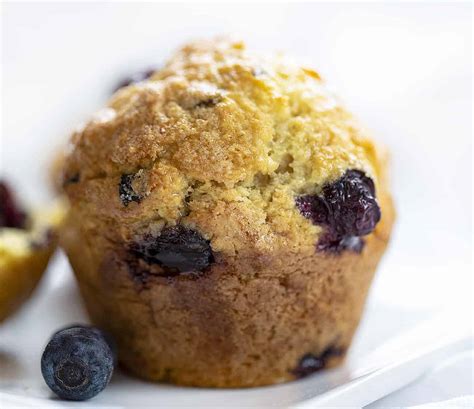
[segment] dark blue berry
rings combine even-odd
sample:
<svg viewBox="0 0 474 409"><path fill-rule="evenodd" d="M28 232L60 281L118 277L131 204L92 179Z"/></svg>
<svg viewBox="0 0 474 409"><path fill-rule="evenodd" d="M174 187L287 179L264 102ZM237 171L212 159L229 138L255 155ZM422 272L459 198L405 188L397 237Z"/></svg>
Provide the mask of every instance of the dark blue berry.
<svg viewBox="0 0 474 409"><path fill-rule="evenodd" d="M5 227L22 229L26 227L26 222L27 218L25 213L15 199L14 195L9 187L6 182L0 180L0 228Z"/></svg>
<svg viewBox="0 0 474 409"><path fill-rule="evenodd" d="M63 331L71 329L77 329L81 328L87 331L90 331L90 334L94 334L98 339L104 339L107 343L111 350L113 354L115 364L117 361L117 346L115 341L111 334L104 330L87 324L74 323L76 324L70 324L56 331L53 337L57 334Z"/></svg>
<svg viewBox="0 0 474 409"><path fill-rule="evenodd" d="M63 187L65 187L69 185L79 183L80 179L80 175L79 173L75 173L69 176L67 174L64 178L63 183Z"/></svg>
<svg viewBox="0 0 474 409"><path fill-rule="evenodd" d="M333 183L325 185L319 195L304 195L296 198L296 204L302 215L311 220L314 224L322 226L324 230L317 246L318 249L338 252L347 249L360 252L363 246L363 242L360 237L371 233L380 219L381 215L380 209L376 200L374 182L362 172L355 170L349 170L339 179Z"/></svg>
<svg viewBox="0 0 474 409"><path fill-rule="evenodd" d="M312 354L305 354L300 360L296 368L292 371L294 375L298 378L302 378L307 376L319 370L324 368L324 364L323 360L319 358Z"/></svg>
<svg viewBox="0 0 474 409"><path fill-rule="evenodd" d="M293 375L297 378L302 378L312 374L313 373L325 368L328 362L331 358L336 357L343 355L344 351L343 349L338 347L330 346L318 356L310 353L304 355L299 361L295 369L292 370Z"/></svg>
<svg viewBox="0 0 474 409"><path fill-rule="evenodd" d="M109 382L114 368L114 359L113 352L101 331L91 327L79 326L64 329L54 334L44 351L41 360L41 369L44 380L53 392L63 399L72 400L84 400L92 398L103 390Z"/></svg>
<svg viewBox="0 0 474 409"><path fill-rule="evenodd" d="M118 83L114 90L114 92L122 88L130 85L136 83L143 81L149 78L153 75L156 70L155 68L151 68L145 70L136 72L126 77L121 81Z"/></svg>
<svg viewBox="0 0 474 409"><path fill-rule="evenodd" d="M144 261L149 264L156 264L163 267L165 275L172 275L187 272L192 272L201 271L208 267L214 260L214 256L209 241L205 239L196 231L180 225L163 229L158 237L150 234L145 235L141 240L133 243L130 247L130 251L133 256Z"/></svg>
<svg viewBox="0 0 474 409"><path fill-rule="evenodd" d="M142 196L134 191L132 184L136 174L123 174L121 178L119 185L119 196L124 206L128 206L129 203L133 201L134 202L140 203L142 199Z"/></svg>

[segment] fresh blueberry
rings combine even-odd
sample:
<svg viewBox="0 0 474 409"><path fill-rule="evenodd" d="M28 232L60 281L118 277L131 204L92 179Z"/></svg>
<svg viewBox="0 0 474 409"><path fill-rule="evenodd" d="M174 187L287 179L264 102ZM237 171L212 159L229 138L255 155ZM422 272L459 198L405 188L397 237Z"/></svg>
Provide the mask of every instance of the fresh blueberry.
<svg viewBox="0 0 474 409"><path fill-rule="evenodd" d="M57 334L63 331L76 328L80 328L89 331L97 336L97 339L105 339L113 354L114 358L114 363L117 363L117 359L118 355L117 346L115 341L111 334L108 332L93 326L86 324L74 323L76 324L70 324L56 331L53 337Z"/></svg>
<svg viewBox="0 0 474 409"><path fill-rule="evenodd" d="M81 325L64 329L55 333L44 350L41 360L41 369L44 380L53 392L63 399L72 400L85 400L94 397L106 387L111 378L114 366L114 355L112 350L101 331L94 328Z"/></svg>
<svg viewBox="0 0 474 409"><path fill-rule="evenodd" d="M202 271L214 261L214 256L209 241L205 239L196 231L180 225L169 227L162 230L159 236L146 235L139 241L134 242L130 247L130 251L133 256L144 261L149 264L156 264L163 267L166 275L173 275L185 272L191 272Z"/></svg>
<svg viewBox="0 0 474 409"><path fill-rule="evenodd" d="M340 356L344 353L344 349L333 346L330 346L318 356L310 353L306 354L300 359L296 368L292 370L293 375L297 378L302 378L310 375L315 372L325 368L329 360L334 357Z"/></svg>
<svg viewBox="0 0 474 409"><path fill-rule="evenodd" d="M150 68L148 69L136 72L122 79L117 85L114 90L114 92L122 88L130 85L136 83L143 81L151 77L157 69L155 68Z"/></svg>
<svg viewBox="0 0 474 409"><path fill-rule="evenodd" d="M375 189L373 181L362 172L355 170L348 170L340 179L323 187L320 195L304 195L296 198L296 204L302 215L310 220L315 224L323 227L324 231L317 245L317 249L338 252L345 249L349 249L358 252L362 250L363 242L359 237L371 233L381 218L381 213L375 195Z"/></svg>
<svg viewBox="0 0 474 409"><path fill-rule="evenodd" d="M27 218L25 213L15 199L11 189L5 181L0 180L0 228L3 227L16 228L21 229L25 228Z"/></svg>

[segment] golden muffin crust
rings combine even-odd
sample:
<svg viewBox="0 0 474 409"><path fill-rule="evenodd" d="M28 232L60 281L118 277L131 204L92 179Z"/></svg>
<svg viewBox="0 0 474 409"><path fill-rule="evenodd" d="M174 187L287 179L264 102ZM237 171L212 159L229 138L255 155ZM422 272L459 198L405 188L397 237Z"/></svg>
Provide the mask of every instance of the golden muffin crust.
<svg viewBox="0 0 474 409"><path fill-rule="evenodd" d="M106 108L98 113L84 128L73 136L73 149L67 161L65 180L76 178L81 181L83 200L96 196L97 211L105 218L120 219L121 224L138 222L142 224L159 221L171 225L184 218L189 225L199 224L212 212L220 214L231 206L241 222L246 224L247 236L258 236L270 246L277 240L279 246L298 245L303 241L311 245L319 229L303 218L294 206L294 195L318 192L324 184L336 180L348 169L359 169L372 178L378 187L378 166L374 146L354 119L327 89L316 72L280 61L265 60L249 55L241 42L221 41L196 42L185 47L170 60L163 70L156 72L149 80L123 88L116 93ZM142 201L124 207L116 190L122 175L140 172ZM229 241L232 226L213 225L203 230L217 251L233 252L243 243L237 236Z"/></svg>
<svg viewBox="0 0 474 409"><path fill-rule="evenodd" d="M394 216L385 174L384 156L354 119L333 96L315 71L294 65L281 58L266 59L249 54L242 43L223 40L194 42L178 51L163 68L144 81L124 87L114 94L107 106L73 135L71 149L64 166L64 188L72 206L61 240L74 269L92 319L117 337L121 363L141 377L197 386L254 386L295 379L298 362L306 354L315 354L327 367L341 360L355 331L373 273L386 245ZM317 195L331 195L327 188L348 176L357 178L356 185L371 197L369 205L382 213L381 221L374 227L381 214L371 213L374 224L355 245L345 244L333 251L322 251L316 246L328 231L304 210ZM190 252L202 269L175 272L155 260L156 243L166 248L170 241ZM308 202L296 205L300 197Z"/></svg>

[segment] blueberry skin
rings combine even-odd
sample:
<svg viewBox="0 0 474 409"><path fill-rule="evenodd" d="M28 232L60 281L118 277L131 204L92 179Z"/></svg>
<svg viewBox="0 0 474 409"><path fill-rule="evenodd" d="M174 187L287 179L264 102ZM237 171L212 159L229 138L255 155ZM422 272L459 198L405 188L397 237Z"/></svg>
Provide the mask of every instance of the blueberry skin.
<svg viewBox="0 0 474 409"><path fill-rule="evenodd" d="M341 178L332 183L325 185L319 195L304 195L296 197L296 205L301 214L306 218L311 220L313 224L322 226L324 230L317 244L317 249L337 253L346 250L351 250L360 254L364 246L364 242L360 237L370 234L375 228L381 217L381 211L376 198L374 181L359 170L348 170Z"/></svg>
<svg viewBox="0 0 474 409"><path fill-rule="evenodd" d="M344 355L344 348L339 347L332 345L325 350L320 354L316 355L309 353L305 354L299 361L296 367L292 371L293 375L297 378L303 378L312 374L326 367L329 360L334 357L338 357Z"/></svg>
<svg viewBox="0 0 474 409"><path fill-rule="evenodd" d="M44 351L41 360L41 369L44 380L53 392L63 399L79 401L89 399L101 392L110 381L114 367L114 354L106 340L99 330L89 327L80 326L62 330L54 334Z"/></svg>
<svg viewBox="0 0 474 409"><path fill-rule="evenodd" d="M51 339L57 334L68 329L81 328L85 330L88 330L92 333L89 335L95 334L98 339L103 338L107 343L111 350L113 354L114 359L114 363L116 366L118 359L118 352L117 345L113 337L108 332L98 328L91 325L86 324L74 323L75 324L70 324L61 328L54 333Z"/></svg>
<svg viewBox="0 0 474 409"><path fill-rule="evenodd" d="M121 178L119 185L119 196L123 204L123 205L127 207L129 203L133 201L133 202L140 203L142 199L143 199L141 195L137 194L133 189L132 183L135 176L134 174L123 174Z"/></svg>
<svg viewBox="0 0 474 409"><path fill-rule="evenodd" d="M143 260L149 264L158 264L164 268L166 274L171 276L186 272L202 271L214 262L214 255L209 241L204 238L200 233L196 231L180 225L165 228L161 231L159 236L145 235L141 241L132 243L130 247L130 253L136 258Z"/></svg>

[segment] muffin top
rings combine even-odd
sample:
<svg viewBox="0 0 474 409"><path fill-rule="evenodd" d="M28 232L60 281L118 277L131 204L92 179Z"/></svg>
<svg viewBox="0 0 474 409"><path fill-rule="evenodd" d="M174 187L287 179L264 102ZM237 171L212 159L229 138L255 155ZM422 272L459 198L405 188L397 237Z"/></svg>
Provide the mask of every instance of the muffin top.
<svg viewBox="0 0 474 409"><path fill-rule="evenodd" d="M265 59L247 52L243 43L220 39L192 43L183 47L159 70L146 80L122 88L115 93L106 107L100 111L81 129L74 133L70 152L64 165L64 186L73 208L99 223L120 222L121 228L110 238L132 240L136 236L180 224L196 231L211 243L213 251L232 255L250 248L259 253L276 248L313 247L329 221L321 222L310 214L315 205L314 198L329 197L328 189L336 183L348 183L360 193L358 186L374 200L380 181L380 160L376 149L366 132L331 93L315 70L294 65L282 58Z"/></svg>

